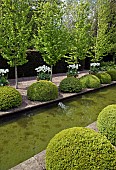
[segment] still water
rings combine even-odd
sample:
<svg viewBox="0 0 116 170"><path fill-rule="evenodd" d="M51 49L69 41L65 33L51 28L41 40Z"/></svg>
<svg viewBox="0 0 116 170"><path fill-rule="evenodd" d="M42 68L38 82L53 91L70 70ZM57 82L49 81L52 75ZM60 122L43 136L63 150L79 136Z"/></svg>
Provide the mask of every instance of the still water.
<svg viewBox="0 0 116 170"><path fill-rule="evenodd" d="M99 113L104 107L110 104L116 104L116 85L111 87L105 88L96 92L90 93L85 94L81 96L72 98L73 99L63 101L63 106L61 103L53 106L48 106L42 109L31 111L17 118L12 118L0 122L0 170L7 170L12 167L29 158L36 154L45 149L49 141L55 134L64 129L76 126L80 126L84 127L88 125L96 120Z"/></svg>

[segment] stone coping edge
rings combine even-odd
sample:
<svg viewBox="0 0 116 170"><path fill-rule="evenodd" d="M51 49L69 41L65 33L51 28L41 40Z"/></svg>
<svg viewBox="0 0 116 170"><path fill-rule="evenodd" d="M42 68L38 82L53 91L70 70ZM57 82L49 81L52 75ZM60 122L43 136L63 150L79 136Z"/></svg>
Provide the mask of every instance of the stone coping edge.
<svg viewBox="0 0 116 170"><path fill-rule="evenodd" d="M35 155L29 159L25 161L10 169L8 170L45 170L45 155L46 151L45 150Z"/></svg>

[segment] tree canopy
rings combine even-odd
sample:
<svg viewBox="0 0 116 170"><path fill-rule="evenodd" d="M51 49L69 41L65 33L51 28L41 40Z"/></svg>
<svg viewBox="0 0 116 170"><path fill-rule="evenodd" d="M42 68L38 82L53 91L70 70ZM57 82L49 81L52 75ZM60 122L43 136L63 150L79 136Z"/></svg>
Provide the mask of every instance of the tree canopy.
<svg viewBox="0 0 116 170"><path fill-rule="evenodd" d="M35 11L35 20L37 27L37 34L35 34L35 41L34 39L35 44L35 48L41 53L44 60L47 64L52 66L56 64L56 62L62 58L66 54L68 46L68 38L67 29L63 23L62 24L63 11L63 7L61 2L60 4L58 0L49 0L46 2L41 2L41 0L38 2L38 6L36 10Z"/></svg>
<svg viewBox="0 0 116 170"><path fill-rule="evenodd" d="M28 1L20 0L12 0L14 1L8 0L2 0L1 10L0 19L1 22L0 27L1 51L3 58L7 59L10 66L16 68L15 72L16 80L17 78L17 66L22 65L27 62L26 55L26 51L29 45L30 32L31 32L32 25L32 21L29 16L30 7L29 6ZM17 85L17 80L16 83Z"/></svg>

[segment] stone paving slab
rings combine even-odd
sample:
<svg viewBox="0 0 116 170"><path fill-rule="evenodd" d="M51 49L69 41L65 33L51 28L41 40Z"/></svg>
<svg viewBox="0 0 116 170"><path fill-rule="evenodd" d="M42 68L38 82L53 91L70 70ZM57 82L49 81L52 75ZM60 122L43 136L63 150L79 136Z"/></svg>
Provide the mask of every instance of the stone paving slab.
<svg viewBox="0 0 116 170"><path fill-rule="evenodd" d="M45 170L45 155L46 151L45 150L43 151L27 160L12 168L9 170Z"/></svg>

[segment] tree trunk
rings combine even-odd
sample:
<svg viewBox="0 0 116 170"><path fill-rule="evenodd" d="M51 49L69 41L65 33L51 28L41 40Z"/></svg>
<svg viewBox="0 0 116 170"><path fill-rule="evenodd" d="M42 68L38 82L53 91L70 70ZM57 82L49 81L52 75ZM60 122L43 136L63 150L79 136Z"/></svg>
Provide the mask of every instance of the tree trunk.
<svg viewBox="0 0 116 170"><path fill-rule="evenodd" d="M52 73L53 65L51 65L51 73L50 80L52 83Z"/></svg>
<svg viewBox="0 0 116 170"><path fill-rule="evenodd" d="M116 54L114 54L113 57L113 62L116 63Z"/></svg>
<svg viewBox="0 0 116 170"><path fill-rule="evenodd" d="M17 66L15 64L15 88L18 89L18 77L17 70Z"/></svg>

